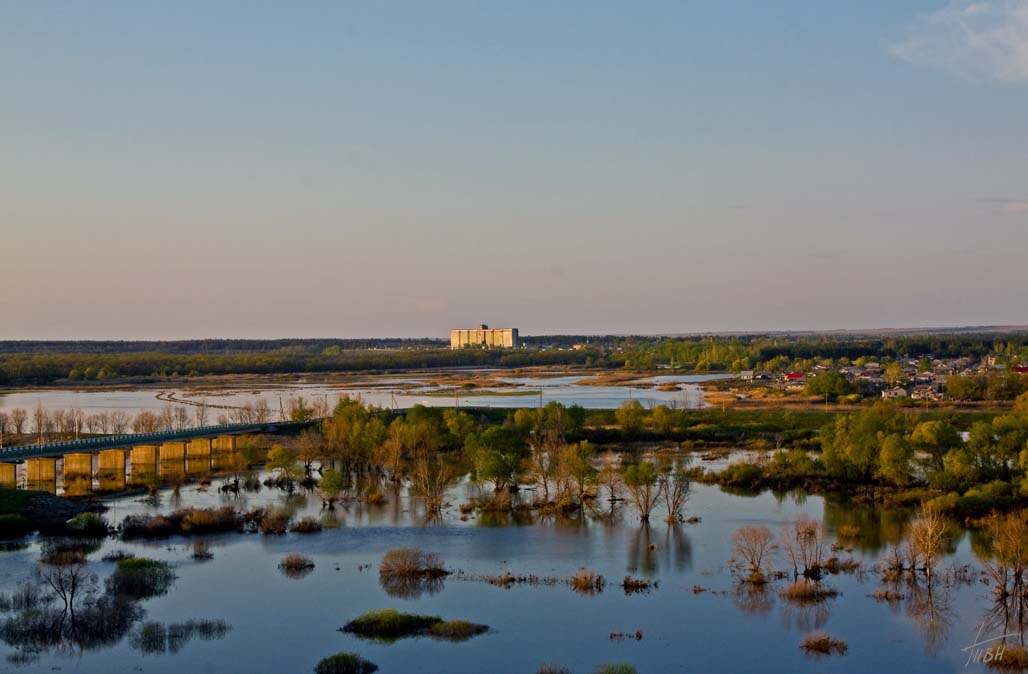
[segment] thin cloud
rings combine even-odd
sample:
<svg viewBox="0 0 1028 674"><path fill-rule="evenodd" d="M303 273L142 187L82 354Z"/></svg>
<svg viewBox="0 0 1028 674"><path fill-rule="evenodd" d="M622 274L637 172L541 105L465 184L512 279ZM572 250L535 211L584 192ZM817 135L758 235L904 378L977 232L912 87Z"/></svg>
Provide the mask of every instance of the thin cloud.
<svg viewBox="0 0 1028 674"><path fill-rule="evenodd" d="M970 79L985 79L1014 84L1028 84L1028 0L986 0L975 2L964 0L951 0L947 6L917 19L900 42L891 46L890 51L896 56L906 61L942 69Z"/></svg>

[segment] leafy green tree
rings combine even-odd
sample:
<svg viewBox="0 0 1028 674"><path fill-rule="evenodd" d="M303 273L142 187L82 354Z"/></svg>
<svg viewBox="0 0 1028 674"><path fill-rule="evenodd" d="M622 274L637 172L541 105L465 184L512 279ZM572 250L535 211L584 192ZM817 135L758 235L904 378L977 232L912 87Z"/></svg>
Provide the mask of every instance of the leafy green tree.
<svg viewBox="0 0 1028 674"><path fill-rule="evenodd" d="M323 500L331 506L337 500L344 489L345 485L345 480L343 475L340 471L330 468L325 470L318 484L318 489Z"/></svg>
<svg viewBox="0 0 1028 674"><path fill-rule="evenodd" d="M658 471L652 462L644 461L626 467L624 474L624 483L629 492L632 501L639 513L640 520L648 523L651 512L656 505L659 494L658 481Z"/></svg>
<svg viewBox="0 0 1028 674"><path fill-rule="evenodd" d="M922 452L927 455L927 466L930 471L937 472L944 470L943 460L946 454L953 449L961 446L963 442L956 427L946 421L934 420L919 423L911 434L910 441L916 450Z"/></svg>
<svg viewBox="0 0 1028 674"><path fill-rule="evenodd" d="M497 491L515 485L529 451L522 437L515 429L503 426L491 426L479 434L473 434L468 437L468 453L474 465L476 477L481 480L493 482Z"/></svg>
<svg viewBox="0 0 1028 674"><path fill-rule="evenodd" d="M580 504L589 486L597 476L597 471L593 464L593 460L595 456L595 449L587 439L583 441L566 445L563 451L563 462L564 469L573 481L577 490Z"/></svg>
<svg viewBox="0 0 1028 674"><path fill-rule="evenodd" d="M908 440L896 432L885 437L882 443L879 459L878 477L884 481L893 485L901 487L909 485L913 480L911 461L913 457L913 450Z"/></svg>
<svg viewBox="0 0 1028 674"><path fill-rule="evenodd" d="M655 431L661 436L668 437L676 426L680 415L673 411L666 405L661 404L654 407L651 413L651 422Z"/></svg>
<svg viewBox="0 0 1028 674"><path fill-rule="evenodd" d="M951 375L946 380L946 394L951 398L957 400L981 400L983 396L983 388L978 378L969 376L957 375Z"/></svg>
<svg viewBox="0 0 1028 674"><path fill-rule="evenodd" d="M638 400L632 399L623 402L615 412L615 417L623 433L627 436L631 436L637 434L642 428L646 415L646 411Z"/></svg>
<svg viewBox="0 0 1028 674"><path fill-rule="evenodd" d="M475 430L476 425L473 419L465 412L455 409L446 409L443 413L444 423L453 443L458 446L463 446L467 438Z"/></svg>
<svg viewBox="0 0 1028 674"><path fill-rule="evenodd" d="M903 433L903 420L891 402L882 401L856 414L838 416L822 429L822 459L829 475L854 482L869 483L877 475L880 464L880 450L887 435Z"/></svg>
<svg viewBox="0 0 1028 674"><path fill-rule="evenodd" d="M903 365L898 361L892 361L887 364L884 369L883 375L887 383L891 386L900 386L907 383L907 377L905 373Z"/></svg>
<svg viewBox="0 0 1028 674"><path fill-rule="evenodd" d="M812 396L817 396L823 398L827 395L830 399L834 400L841 396L850 394L854 392L854 387L842 374L836 371L826 371L808 380L804 388L804 394Z"/></svg>
<svg viewBox="0 0 1028 674"><path fill-rule="evenodd" d="M267 469L278 472L281 479L290 484L294 481L301 479L303 475L303 470L298 461L298 453L296 449L282 445L275 444L269 451L267 457Z"/></svg>

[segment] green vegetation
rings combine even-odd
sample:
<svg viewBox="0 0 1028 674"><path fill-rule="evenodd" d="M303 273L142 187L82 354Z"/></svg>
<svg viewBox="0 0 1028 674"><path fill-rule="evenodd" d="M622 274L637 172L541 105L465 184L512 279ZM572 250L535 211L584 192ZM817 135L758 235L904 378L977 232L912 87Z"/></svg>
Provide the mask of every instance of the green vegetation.
<svg viewBox="0 0 1028 674"><path fill-rule="evenodd" d="M160 596L166 594L170 588L176 576L167 563L162 561L137 557L132 557L119 561L115 571L107 580L108 591L113 594L135 600L145 599Z"/></svg>
<svg viewBox="0 0 1028 674"><path fill-rule="evenodd" d="M487 631L489 627L465 621L444 621L441 617L400 613L394 609L370 610L343 626L342 631L362 637L385 642L392 642L404 637L425 636L446 640L462 641Z"/></svg>
<svg viewBox="0 0 1028 674"><path fill-rule="evenodd" d="M320 660L314 669L315 674L371 674L378 670L378 666L362 658L357 654L346 652L341 652Z"/></svg>

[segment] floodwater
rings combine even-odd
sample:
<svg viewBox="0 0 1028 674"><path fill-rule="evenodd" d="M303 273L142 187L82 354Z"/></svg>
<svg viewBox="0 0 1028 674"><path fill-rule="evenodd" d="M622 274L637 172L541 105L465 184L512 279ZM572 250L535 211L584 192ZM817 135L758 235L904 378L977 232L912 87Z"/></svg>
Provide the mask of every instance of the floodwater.
<svg viewBox="0 0 1028 674"><path fill-rule="evenodd" d="M266 488L237 496L217 492L218 478L206 492L194 484L182 487L178 497L164 490L155 504L137 495L110 499L107 517L117 523L128 514L166 512L182 506L283 506L297 516L318 516L329 528L312 535L224 534L207 538L215 558L194 562L184 537L144 544L108 540L90 556L90 567L104 577L114 566L99 559L115 549L170 561L178 577L168 594L141 602L146 614L113 644L91 648L43 646L17 667L7 660L6 670L30 672L247 672L252 674L312 671L318 659L340 651L353 651L378 664L382 673L459 673L504 672L531 674L543 663L561 663L575 672L592 672L601 663L630 662L643 674L675 672L904 672L909 674L986 671L981 664L963 668L980 624L997 608L980 576L970 534L955 527L952 553L943 560L934 589L900 587L906 598L892 604L878 603L868 596L883 584L873 566L902 535L912 513L801 493L730 494L712 486L695 484L686 515L701 521L669 528L655 512L653 526L643 527L630 506L618 506L612 519L595 512L572 518L479 514L462 521L458 507L478 492L465 482L454 488L441 520L426 524L419 503L402 488L387 491L385 505L350 504L323 511L317 496ZM742 590L728 570L732 531L745 524L767 525L774 532L801 513L823 522L832 541L843 523L861 527L851 552L836 553L863 562L863 572L830 576L824 582L842 594L821 604L798 607L777 595L787 581L777 581L763 591ZM439 554L449 569L470 575L512 573L567 578L583 567L601 573L609 583L598 595L581 595L565 585L516 585L508 589L454 575L418 595L391 596L380 584L376 568L386 550L409 545ZM417 638L387 644L365 641L336 629L368 609L390 608L488 624L492 631L460 644ZM222 620L229 628L220 638L194 639L162 653L140 647L142 623L183 623L191 619ZM0 590L9 591L35 570L41 547L35 540L26 549L0 552ZM805 655L799 645L804 634L819 629L848 642L848 653L819 659ZM288 578L277 569L278 561L287 553L303 553L317 565L306 578ZM619 583L626 574L660 582L651 592L626 596ZM955 582L952 568L972 564L971 582ZM638 632L643 639L610 639L610 632ZM991 623L982 634L997 636L1013 631ZM0 643L0 658L14 654L17 644Z"/></svg>
<svg viewBox="0 0 1028 674"><path fill-rule="evenodd" d="M331 406L342 396L359 398L368 404L388 408L408 408L416 404L435 407L464 406L510 408L531 407L556 401L569 406L574 404L593 409L616 408L627 399L638 399L646 406L665 404L680 408L695 409L705 405L700 383L724 378L730 375L667 375L651 379L656 383L680 383L681 391L663 391L643 386L592 386L579 383L595 375L574 375L559 377L509 377L501 380L516 387L491 392L487 389L476 390L475 394L440 395L441 387L418 377L401 378L397 377L369 378L363 383L345 385L319 382L286 384L269 380L264 386L258 381L224 389L207 389L199 387L171 388L141 388L126 390L73 390L47 389L0 393L0 409L21 408L31 412L38 404L48 409L79 409L86 413L121 410L133 414L143 411L156 412L176 403L158 399L157 395L198 403L207 402L212 420L219 412L218 406L229 408L252 404L262 397L276 413L281 403L287 406L290 398L302 396L309 400L324 398Z"/></svg>

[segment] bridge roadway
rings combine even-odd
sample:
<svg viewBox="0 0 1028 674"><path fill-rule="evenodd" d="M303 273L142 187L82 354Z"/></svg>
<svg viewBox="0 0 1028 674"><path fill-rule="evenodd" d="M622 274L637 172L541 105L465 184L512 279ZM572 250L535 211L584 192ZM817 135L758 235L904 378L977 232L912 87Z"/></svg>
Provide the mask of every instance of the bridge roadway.
<svg viewBox="0 0 1028 674"><path fill-rule="evenodd" d="M0 462L14 462L36 458L60 457L69 454L85 452L89 453L107 449L120 448L130 448L135 445L142 445L259 432L272 432L283 430L299 429L313 422L307 421L274 422L247 424L225 424L151 433L144 433L104 436L78 440L31 445L10 446L0 449Z"/></svg>

